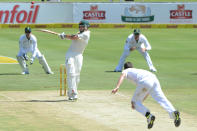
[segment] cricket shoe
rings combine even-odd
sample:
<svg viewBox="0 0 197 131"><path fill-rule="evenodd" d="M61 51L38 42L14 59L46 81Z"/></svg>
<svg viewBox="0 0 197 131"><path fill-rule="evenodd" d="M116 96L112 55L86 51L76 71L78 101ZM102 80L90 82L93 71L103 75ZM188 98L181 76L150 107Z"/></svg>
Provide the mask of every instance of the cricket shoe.
<svg viewBox="0 0 197 131"><path fill-rule="evenodd" d="M149 70L152 72L157 72L156 68L154 67L153 67Z"/></svg>
<svg viewBox="0 0 197 131"><path fill-rule="evenodd" d="M54 74L54 72L50 71L51 72L46 72L46 74Z"/></svg>
<svg viewBox="0 0 197 131"><path fill-rule="evenodd" d="M68 98L68 100L73 102L77 101L77 98Z"/></svg>
<svg viewBox="0 0 197 131"><path fill-rule="evenodd" d="M151 114L148 116L147 117L148 129L151 129L153 126L155 120L155 116Z"/></svg>
<svg viewBox="0 0 197 131"><path fill-rule="evenodd" d="M121 70L114 70L114 72L121 72Z"/></svg>
<svg viewBox="0 0 197 131"><path fill-rule="evenodd" d="M23 75L29 74L29 71L25 71L25 72L20 73Z"/></svg>
<svg viewBox="0 0 197 131"><path fill-rule="evenodd" d="M181 120L179 111L174 111L175 119L174 121L175 127L179 127L181 123Z"/></svg>

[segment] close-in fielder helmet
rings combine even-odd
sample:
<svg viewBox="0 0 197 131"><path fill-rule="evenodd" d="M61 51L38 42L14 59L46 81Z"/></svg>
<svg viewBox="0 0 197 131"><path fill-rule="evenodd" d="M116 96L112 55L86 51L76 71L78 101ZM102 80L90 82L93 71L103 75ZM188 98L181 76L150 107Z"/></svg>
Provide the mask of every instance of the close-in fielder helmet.
<svg viewBox="0 0 197 131"><path fill-rule="evenodd" d="M83 20L79 22L79 26L83 26L87 28L91 27L90 26L89 22L85 20Z"/></svg>
<svg viewBox="0 0 197 131"><path fill-rule="evenodd" d="M25 33L31 33L31 28L30 27L26 27L25 29Z"/></svg>
<svg viewBox="0 0 197 131"><path fill-rule="evenodd" d="M133 35L139 35L140 33L140 29L136 29L138 28L134 29L133 33L135 34Z"/></svg>

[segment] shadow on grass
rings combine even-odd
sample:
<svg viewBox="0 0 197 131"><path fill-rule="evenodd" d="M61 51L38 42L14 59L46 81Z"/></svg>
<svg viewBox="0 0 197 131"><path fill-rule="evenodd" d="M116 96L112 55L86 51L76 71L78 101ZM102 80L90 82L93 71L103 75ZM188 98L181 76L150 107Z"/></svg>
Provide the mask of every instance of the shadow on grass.
<svg viewBox="0 0 197 131"><path fill-rule="evenodd" d="M0 77L2 75L21 75L21 73L0 73Z"/></svg>
<svg viewBox="0 0 197 131"><path fill-rule="evenodd" d="M197 75L197 73L191 73L191 75Z"/></svg>
<svg viewBox="0 0 197 131"><path fill-rule="evenodd" d="M18 101L21 102L64 102L69 100L28 100L26 101Z"/></svg>
<svg viewBox="0 0 197 131"><path fill-rule="evenodd" d="M120 72L110 71L106 71L104 72L111 73L118 73Z"/></svg>

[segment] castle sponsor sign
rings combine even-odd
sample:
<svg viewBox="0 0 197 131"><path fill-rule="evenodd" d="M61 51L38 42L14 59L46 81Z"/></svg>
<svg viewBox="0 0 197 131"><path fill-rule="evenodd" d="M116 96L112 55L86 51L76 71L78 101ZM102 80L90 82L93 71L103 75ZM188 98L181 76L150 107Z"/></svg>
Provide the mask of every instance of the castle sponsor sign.
<svg viewBox="0 0 197 131"><path fill-rule="evenodd" d="M175 23L177 24L182 23L189 24L196 23L197 21L196 15L193 14L196 14L197 11L194 10L197 10L196 7L192 6L194 5L186 4L177 4L176 6L176 10L174 7L174 9L170 9L169 12L169 20L170 18L169 22L171 23Z"/></svg>
<svg viewBox="0 0 197 131"><path fill-rule="evenodd" d="M106 10L107 8L108 7L112 5L109 3L105 4L101 3L73 3L73 20L76 24L77 23L83 19L89 21L91 23L109 23L107 22L108 16L107 18L108 11Z"/></svg>
<svg viewBox="0 0 197 131"><path fill-rule="evenodd" d="M181 5L177 5L177 9L175 10L170 10L170 19L192 19L192 10L188 9L185 9L185 5L183 4Z"/></svg>
<svg viewBox="0 0 197 131"><path fill-rule="evenodd" d="M105 16L106 12L107 11L101 10L98 9L98 5L92 5L91 4L90 9L91 10L83 11L83 19L88 20L105 20L106 18Z"/></svg>

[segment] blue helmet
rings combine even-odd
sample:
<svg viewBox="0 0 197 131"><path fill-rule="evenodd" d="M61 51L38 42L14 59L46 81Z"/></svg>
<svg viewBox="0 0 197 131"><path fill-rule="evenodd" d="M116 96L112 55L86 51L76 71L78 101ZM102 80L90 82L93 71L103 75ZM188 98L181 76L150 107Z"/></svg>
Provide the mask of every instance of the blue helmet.
<svg viewBox="0 0 197 131"><path fill-rule="evenodd" d="M25 33L31 33L31 28L30 27L26 27L25 29Z"/></svg>

